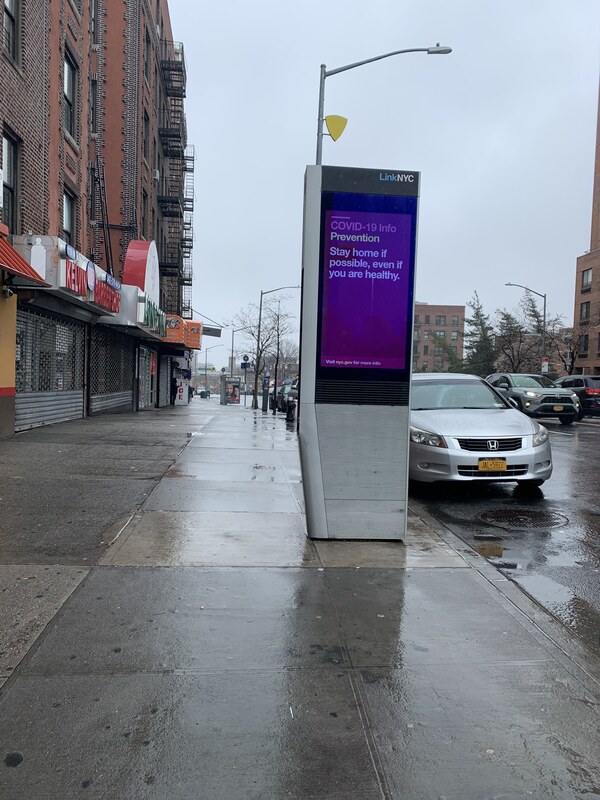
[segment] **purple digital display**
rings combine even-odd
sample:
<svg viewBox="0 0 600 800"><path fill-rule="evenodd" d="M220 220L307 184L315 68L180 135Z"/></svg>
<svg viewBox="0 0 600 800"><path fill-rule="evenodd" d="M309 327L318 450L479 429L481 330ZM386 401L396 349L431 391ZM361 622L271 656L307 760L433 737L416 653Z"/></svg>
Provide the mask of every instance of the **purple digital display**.
<svg viewBox="0 0 600 800"><path fill-rule="evenodd" d="M408 321L412 313L412 271L413 261L412 228L413 218L412 214L349 210L326 210L324 219L323 244L320 366L328 368L400 370L408 367L410 344L407 340Z"/></svg>

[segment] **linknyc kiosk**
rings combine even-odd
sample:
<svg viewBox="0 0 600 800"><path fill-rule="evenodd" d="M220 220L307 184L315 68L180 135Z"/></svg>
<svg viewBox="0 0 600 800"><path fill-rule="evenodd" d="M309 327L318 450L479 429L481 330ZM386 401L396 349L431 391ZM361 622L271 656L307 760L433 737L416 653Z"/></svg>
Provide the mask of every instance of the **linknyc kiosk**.
<svg viewBox="0 0 600 800"><path fill-rule="evenodd" d="M301 381L299 435L309 537L314 539L405 540L407 518L409 422L415 263L419 174L415 172L308 166L305 178L301 344Z"/></svg>

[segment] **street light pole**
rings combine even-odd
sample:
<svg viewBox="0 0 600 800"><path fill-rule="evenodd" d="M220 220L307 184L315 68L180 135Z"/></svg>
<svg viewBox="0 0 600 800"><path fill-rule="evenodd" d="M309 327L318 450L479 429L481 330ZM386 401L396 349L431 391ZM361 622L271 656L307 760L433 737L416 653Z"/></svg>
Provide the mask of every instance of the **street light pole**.
<svg viewBox="0 0 600 800"><path fill-rule="evenodd" d="M536 291L524 285L509 282L504 285L518 287L523 289L543 298L543 320L541 336L541 356L542 366L544 363L546 350L545 349L546 325L546 311L547 295Z"/></svg>
<svg viewBox="0 0 600 800"><path fill-rule="evenodd" d="M320 77L318 111L317 145L316 154L316 164L321 166L322 160L322 149L324 114L324 103L325 79L333 75L393 56L403 54L415 52L424 52L428 54L446 55L452 52L451 48L446 46L442 46L438 43L436 46L427 48L413 48L394 51L356 62L327 71L325 63L320 65Z"/></svg>
<svg viewBox="0 0 600 800"><path fill-rule="evenodd" d="M257 334L256 341L255 374L253 401L252 408L256 410L258 409L258 385L259 363L261 352L261 333L262 313L263 297L264 295L280 291L286 289L296 289L301 287L297 285L295 286L284 286L271 290L261 291L260 294L259 313Z"/></svg>

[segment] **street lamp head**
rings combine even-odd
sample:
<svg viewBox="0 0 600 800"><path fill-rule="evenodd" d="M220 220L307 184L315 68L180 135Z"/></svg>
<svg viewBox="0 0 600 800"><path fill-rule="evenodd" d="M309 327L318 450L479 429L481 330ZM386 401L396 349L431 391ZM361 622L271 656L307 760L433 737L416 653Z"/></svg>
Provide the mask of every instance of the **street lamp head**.
<svg viewBox="0 0 600 800"><path fill-rule="evenodd" d="M452 53L452 48L445 46L440 45L438 42L435 47L431 47L427 49L427 54L435 54L444 55Z"/></svg>

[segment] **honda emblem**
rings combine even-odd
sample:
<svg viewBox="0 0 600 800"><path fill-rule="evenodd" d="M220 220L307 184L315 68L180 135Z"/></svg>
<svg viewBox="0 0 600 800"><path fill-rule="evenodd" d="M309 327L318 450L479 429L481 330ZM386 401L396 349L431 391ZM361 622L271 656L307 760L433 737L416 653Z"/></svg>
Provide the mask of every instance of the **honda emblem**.
<svg viewBox="0 0 600 800"><path fill-rule="evenodd" d="M487 443L487 447L489 451L495 451L499 450L499 442L496 440L488 440Z"/></svg>

